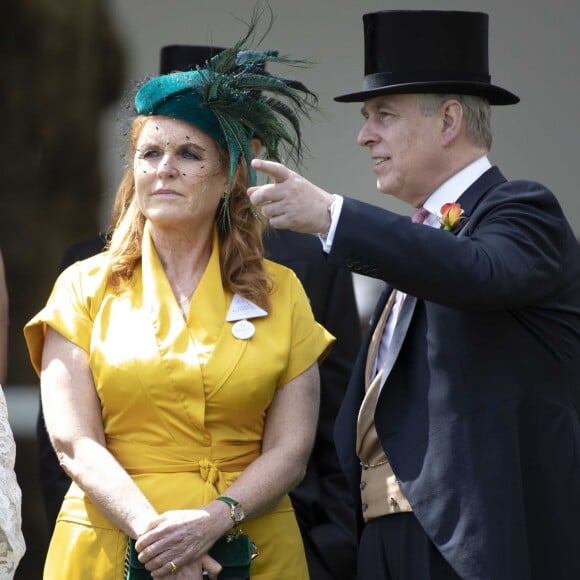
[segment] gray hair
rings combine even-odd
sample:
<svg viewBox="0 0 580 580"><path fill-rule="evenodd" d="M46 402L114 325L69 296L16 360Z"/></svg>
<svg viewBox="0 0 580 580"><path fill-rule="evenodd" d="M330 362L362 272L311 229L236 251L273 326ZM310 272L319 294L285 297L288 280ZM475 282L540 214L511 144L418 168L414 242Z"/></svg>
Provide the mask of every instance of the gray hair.
<svg viewBox="0 0 580 580"><path fill-rule="evenodd" d="M417 94L417 101L421 112L425 117L434 114L441 106L446 101L451 99L459 101L463 109L464 117L464 124L468 137L472 140L475 145L483 147L488 150L491 148L492 142L491 119L491 108L489 102L486 98L471 95L451 94Z"/></svg>

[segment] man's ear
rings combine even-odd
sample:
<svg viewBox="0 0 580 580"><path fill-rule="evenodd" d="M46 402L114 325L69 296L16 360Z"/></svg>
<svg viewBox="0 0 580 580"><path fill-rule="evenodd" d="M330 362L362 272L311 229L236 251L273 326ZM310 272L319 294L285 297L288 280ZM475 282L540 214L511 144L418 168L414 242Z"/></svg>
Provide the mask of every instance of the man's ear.
<svg viewBox="0 0 580 580"><path fill-rule="evenodd" d="M462 128L463 114L463 108L460 102L451 98L443 104L442 109L443 122L441 134L442 144L446 146L450 145L457 137L460 133Z"/></svg>
<svg viewBox="0 0 580 580"><path fill-rule="evenodd" d="M252 149L254 157L260 157L262 147L262 143L259 139L254 137L250 139L250 145Z"/></svg>

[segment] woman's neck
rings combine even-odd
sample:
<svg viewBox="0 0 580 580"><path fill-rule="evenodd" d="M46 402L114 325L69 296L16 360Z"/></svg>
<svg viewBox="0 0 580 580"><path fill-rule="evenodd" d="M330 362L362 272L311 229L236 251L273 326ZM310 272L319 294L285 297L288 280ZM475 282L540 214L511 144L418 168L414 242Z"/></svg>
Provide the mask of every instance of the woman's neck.
<svg viewBox="0 0 580 580"><path fill-rule="evenodd" d="M150 230L152 239L161 262L176 299L185 317L188 311L191 299L205 271L210 259L212 248L213 227L207 228L202 228L194 233L190 231L185 232L172 230L157 229L152 226Z"/></svg>

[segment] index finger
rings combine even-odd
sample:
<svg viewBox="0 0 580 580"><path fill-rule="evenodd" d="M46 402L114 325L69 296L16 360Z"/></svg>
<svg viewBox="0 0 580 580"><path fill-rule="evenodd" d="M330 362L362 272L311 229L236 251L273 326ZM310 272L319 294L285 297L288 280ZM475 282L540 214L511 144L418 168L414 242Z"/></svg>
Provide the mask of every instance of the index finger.
<svg viewBox="0 0 580 580"><path fill-rule="evenodd" d="M253 159L251 163L252 167L256 170L267 175L275 183L281 183L289 179L291 172L285 165L272 161L260 159Z"/></svg>

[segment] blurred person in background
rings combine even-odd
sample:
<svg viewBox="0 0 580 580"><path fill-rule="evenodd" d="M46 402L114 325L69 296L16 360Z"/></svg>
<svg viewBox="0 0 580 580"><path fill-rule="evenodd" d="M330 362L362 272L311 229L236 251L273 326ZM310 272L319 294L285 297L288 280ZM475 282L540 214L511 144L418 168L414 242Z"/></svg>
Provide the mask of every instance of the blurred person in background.
<svg viewBox="0 0 580 580"><path fill-rule="evenodd" d="M5 380L8 361L8 344L9 302L4 270L3 258L0 251L0 400L0 580L9 580L13 578L18 564L25 552L25 544L21 529L22 524L21 515L21 492L17 482L14 470L16 451L15 442L9 421L7 405L2 386Z"/></svg>

